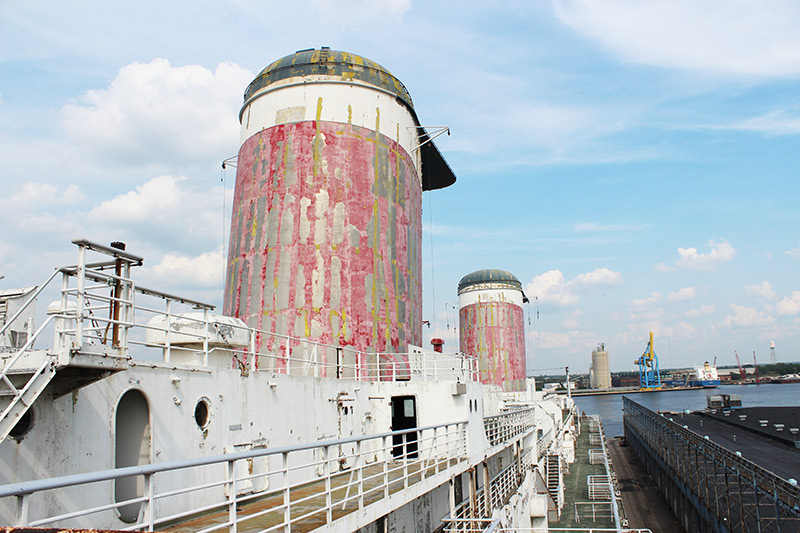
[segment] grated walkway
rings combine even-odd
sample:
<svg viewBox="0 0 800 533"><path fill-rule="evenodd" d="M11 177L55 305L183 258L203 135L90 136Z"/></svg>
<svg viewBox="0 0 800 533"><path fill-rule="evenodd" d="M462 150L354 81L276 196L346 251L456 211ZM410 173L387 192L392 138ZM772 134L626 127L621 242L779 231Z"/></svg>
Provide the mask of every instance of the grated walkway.
<svg viewBox="0 0 800 533"><path fill-rule="evenodd" d="M604 464L595 465L589 464L589 450L599 448L590 444L589 439L589 421L580 420L580 434L576 441L575 463L568 465L569 473L564 472L563 480L565 492L561 518L558 522L549 524L550 528L611 528L615 527L613 519L608 517L608 505L595 506L595 516L592 517L592 505L586 505L585 502L591 502L588 491L588 475L606 475Z"/></svg>

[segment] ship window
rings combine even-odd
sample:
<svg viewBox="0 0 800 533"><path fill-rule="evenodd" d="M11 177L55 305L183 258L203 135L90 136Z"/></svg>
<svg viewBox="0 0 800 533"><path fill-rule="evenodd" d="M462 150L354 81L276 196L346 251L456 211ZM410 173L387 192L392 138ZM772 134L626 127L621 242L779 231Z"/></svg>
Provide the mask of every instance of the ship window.
<svg viewBox="0 0 800 533"><path fill-rule="evenodd" d="M23 414L9 433L9 436L19 441L29 432L33 424L33 408L31 407Z"/></svg>
<svg viewBox="0 0 800 533"><path fill-rule="evenodd" d="M150 463L151 433L149 406L143 393L138 390L129 390L121 398L117 407L115 422L115 468L141 465ZM140 497L144 494L144 476L131 476L115 480L114 491L114 497L116 504ZM119 505L117 509L121 520L129 523L138 520L141 502Z"/></svg>
<svg viewBox="0 0 800 533"><path fill-rule="evenodd" d="M210 412L208 400L205 398L201 398L197 403L194 413L194 418L197 425L201 428L205 428L208 424L210 420Z"/></svg>

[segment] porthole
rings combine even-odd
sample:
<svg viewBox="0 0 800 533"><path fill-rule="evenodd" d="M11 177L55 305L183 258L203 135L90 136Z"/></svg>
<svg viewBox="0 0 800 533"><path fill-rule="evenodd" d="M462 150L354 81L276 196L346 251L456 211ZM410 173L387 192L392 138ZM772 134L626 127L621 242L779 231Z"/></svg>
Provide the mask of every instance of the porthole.
<svg viewBox="0 0 800 533"><path fill-rule="evenodd" d="M210 412L208 400L202 397L197 403L195 408L194 415L195 421L199 428L205 428L208 424L210 420Z"/></svg>
<svg viewBox="0 0 800 533"><path fill-rule="evenodd" d="M9 436L16 440L22 440L32 427L34 418L33 409L32 406L23 414L9 433Z"/></svg>

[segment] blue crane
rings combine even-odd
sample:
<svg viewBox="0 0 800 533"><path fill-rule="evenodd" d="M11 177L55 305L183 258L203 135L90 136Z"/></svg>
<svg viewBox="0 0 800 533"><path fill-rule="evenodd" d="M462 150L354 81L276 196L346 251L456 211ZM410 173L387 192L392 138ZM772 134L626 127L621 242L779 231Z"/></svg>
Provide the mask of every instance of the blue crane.
<svg viewBox="0 0 800 533"><path fill-rule="evenodd" d="M657 356L654 351L653 344L653 333L651 330L650 335L650 339L644 352L635 362L639 365L640 384L640 388L645 389L656 390L661 389L661 383Z"/></svg>

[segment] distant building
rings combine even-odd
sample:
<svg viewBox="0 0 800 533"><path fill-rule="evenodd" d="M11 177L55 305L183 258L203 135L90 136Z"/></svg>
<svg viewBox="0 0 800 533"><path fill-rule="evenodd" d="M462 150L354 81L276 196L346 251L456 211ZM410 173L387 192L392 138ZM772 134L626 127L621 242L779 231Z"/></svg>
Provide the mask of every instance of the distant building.
<svg viewBox="0 0 800 533"><path fill-rule="evenodd" d="M590 384L592 389L608 389L612 387L611 376L609 366L608 352L604 349L604 343L600 343L597 348L592 353L592 362L590 368Z"/></svg>

